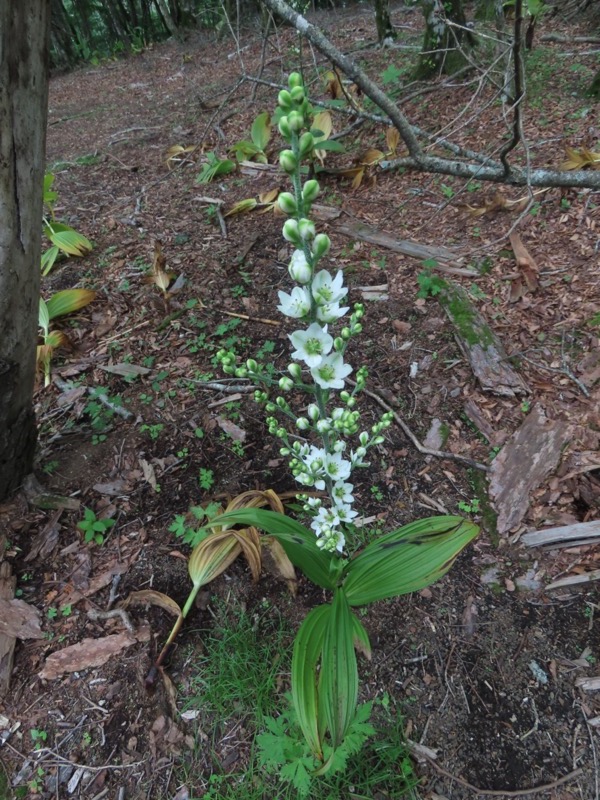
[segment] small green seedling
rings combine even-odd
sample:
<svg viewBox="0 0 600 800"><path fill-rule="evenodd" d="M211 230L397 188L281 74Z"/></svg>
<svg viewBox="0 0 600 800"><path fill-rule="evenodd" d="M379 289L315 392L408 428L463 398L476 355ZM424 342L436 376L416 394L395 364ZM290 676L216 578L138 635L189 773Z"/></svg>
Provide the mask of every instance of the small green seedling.
<svg viewBox="0 0 600 800"><path fill-rule="evenodd" d="M480 510L480 500L477 498L473 498L470 502L460 501L458 504L458 508L459 510L469 514L477 514Z"/></svg>
<svg viewBox="0 0 600 800"><path fill-rule="evenodd" d="M84 542L94 542L99 545L103 544L105 539L105 535L108 530L115 525L115 520L104 518L99 520L93 510L86 508L84 512L84 518L78 523L77 527L84 532Z"/></svg>

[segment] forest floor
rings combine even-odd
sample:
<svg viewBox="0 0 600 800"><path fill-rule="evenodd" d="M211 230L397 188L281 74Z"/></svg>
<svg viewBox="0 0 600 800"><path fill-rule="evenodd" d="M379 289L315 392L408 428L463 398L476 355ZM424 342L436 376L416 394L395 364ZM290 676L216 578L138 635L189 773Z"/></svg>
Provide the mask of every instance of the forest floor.
<svg viewBox="0 0 600 800"><path fill-rule="evenodd" d="M224 159L261 112L275 109L277 89L239 79L242 69L278 86L303 57L314 101L328 97L320 73L329 66L285 27L264 44L257 28L243 33L238 43L206 33L152 47L138 55L79 69L51 80L46 169L56 174L57 216L94 241L88 257L60 262L43 282L43 293L82 285L97 290L96 301L63 324L72 345L53 360L54 384L35 393L40 432L37 478L46 491L69 497L74 510L38 508L35 484L2 507L0 535L6 539L6 558L18 580L16 596L41 612L43 637L17 642L10 692L0 704L0 782L6 797L175 799L250 797L253 685L226 710L204 697L207 643L244 617L258 643L278 642L265 659L278 692L286 691L289 647L294 628L321 595L301 577L295 598L268 574L255 585L240 560L210 586L186 621L164 675L150 694L144 681L173 624L165 608L130 606L128 616L105 616L132 592L151 589L184 604L190 588L186 560L191 548L170 527L183 531L187 510L254 488L290 492L296 488L249 392L201 385L222 379L213 357L222 346L284 370L288 356L287 327L276 310L277 291L288 287L288 248L281 236L282 216L255 210L218 219L238 201L288 187L276 168L232 172L203 185L196 180L211 152ZM331 221L318 224L332 236L331 267L343 269L352 300L366 303L365 333L354 341L350 361L369 366L369 390L391 404L418 440L450 454L447 459L419 452L398 425L393 425L369 468L357 477L357 499L372 535L420 517L445 512L468 514L483 528L444 580L415 595L376 604L363 617L374 647L371 663L361 659L361 698L379 700L379 713L413 745L411 761L402 767L419 782L410 795L425 800L534 796L557 800L599 800L600 701L581 679L600 674L600 606L594 581L547 589L549 582L600 568L598 544L535 550L521 542L523 532L590 521L599 518L600 363L598 350L600 195L588 190L541 191L523 215L522 190L448 178L368 168L358 188L349 177L323 173L321 199L351 230L345 235ZM473 149L496 150L506 130L501 104L471 77L404 89L422 33L420 13L399 7L393 15L407 49L377 49L369 7L318 15L336 43L391 89L413 122ZM529 56L524 128L534 166L560 166L567 146L598 149L600 122L583 89L596 67L582 45L538 41ZM467 467L460 456L487 465L536 408L569 433L556 464L531 487L528 509L510 531L498 531L486 491L485 471ZM482 391L435 294L436 275L460 283L505 347L527 388L521 396ZM433 265L351 235L359 223L424 246L454 248L458 267L474 274L439 273ZM368 148L385 149L385 126L367 121L340 138L347 153L327 153L326 167L353 167ZM405 796L396 775L364 790L354 774L317 796L392 798ZM144 278L151 274L157 239L180 290L167 298ZM116 522L99 543L85 543L78 524L86 508ZM584 24L544 18L537 32L585 33ZM507 235L515 225L531 259L518 266ZM364 420L377 419L382 410L373 397L363 397ZM115 647L104 664L89 640ZM275 165L280 142L276 131L265 151ZM334 114L334 133L345 131L353 119ZM58 667L48 656L79 643ZM264 797L293 797L273 782ZM167 162L170 147L197 147ZM89 393L101 387L110 405Z"/></svg>

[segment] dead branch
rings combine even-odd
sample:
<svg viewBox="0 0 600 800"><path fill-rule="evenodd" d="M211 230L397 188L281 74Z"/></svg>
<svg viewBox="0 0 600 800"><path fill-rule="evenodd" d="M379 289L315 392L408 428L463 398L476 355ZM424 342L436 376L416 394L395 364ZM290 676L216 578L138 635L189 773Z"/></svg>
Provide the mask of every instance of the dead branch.
<svg viewBox="0 0 600 800"><path fill-rule="evenodd" d="M508 177L502 163L492 162L486 165L452 160L440 157L426 155L423 151L411 123L398 107L354 62L335 47L320 30L295 11L283 0L262 0L268 8L293 26L349 78L382 110L397 129L408 151L408 156L381 163L380 168L387 170L401 167L424 172L430 172L512 185L546 187L600 188L600 172L582 170L566 172L551 169L521 170L513 166Z"/></svg>
<svg viewBox="0 0 600 800"><path fill-rule="evenodd" d="M513 124L513 135L499 153L499 158L504 168L506 178L511 175L511 168L507 160L507 155L519 144L521 132L521 106L524 94L523 83L523 67L521 50L522 40L523 4L522 0L516 0L514 29L513 50L514 73Z"/></svg>

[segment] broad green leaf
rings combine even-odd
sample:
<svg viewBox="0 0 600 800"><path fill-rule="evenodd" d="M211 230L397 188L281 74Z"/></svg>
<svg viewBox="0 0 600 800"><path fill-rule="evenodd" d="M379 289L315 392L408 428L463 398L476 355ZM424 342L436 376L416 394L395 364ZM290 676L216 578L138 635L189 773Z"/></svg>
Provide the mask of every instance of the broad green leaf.
<svg viewBox="0 0 600 800"><path fill-rule="evenodd" d="M70 289L55 293L47 302L47 309L50 320L72 313L84 307L90 303L95 299L96 292L85 289Z"/></svg>
<svg viewBox="0 0 600 800"><path fill-rule="evenodd" d="M319 140L316 147L320 150L328 150L328 151L344 153L345 149L343 145L339 142L335 140Z"/></svg>
<svg viewBox="0 0 600 800"><path fill-rule="evenodd" d="M239 511L227 512L208 523L205 527L212 527L225 524L231 525L236 524L251 525L264 531L278 540L292 563L301 569L312 582L323 588L330 589L335 588L335 583L332 579L329 568L330 557L317 547L314 534L298 522L280 513L258 509L244 509Z"/></svg>
<svg viewBox="0 0 600 800"><path fill-rule="evenodd" d="M449 570L458 554L478 533L479 527L456 516L438 516L417 521L380 537L368 545L345 567L343 587L350 606L360 606L380 600L420 590L439 579Z"/></svg>
<svg viewBox="0 0 600 800"><path fill-rule="evenodd" d="M252 125L251 132L251 139L255 146L262 152L270 141L271 135L271 131L270 116L268 112L263 112L257 116Z"/></svg>
<svg viewBox="0 0 600 800"><path fill-rule="evenodd" d="M43 203L48 206L52 214L53 210L53 204L56 200L58 196L58 193L51 189L55 179L54 173L46 173L44 177L43 188Z"/></svg>
<svg viewBox="0 0 600 800"><path fill-rule="evenodd" d="M44 276L48 275L52 268L60 251L56 245L54 245L47 249L42 255L41 261L41 265L42 275Z"/></svg>
<svg viewBox="0 0 600 800"><path fill-rule="evenodd" d="M42 297L40 297L39 302L39 306L38 321L39 327L43 330L45 335L48 334L50 319L48 308L46 303Z"/></svg>
<svg viewBox="0 0 600 800"><path fill-rule="evenodd" d="M364 626L355 614L351 614L353 627L353 641L355 649L362 653L370 661L372 656L371 646L368 634Z"/></svg>
<svg viewBox="0 0 600 800"><path fill-rule="evenodd" d="M61 223L56 223L52 222L45 227L44 231L49 240L62 251L73 256L83 256L92 249L92 245L88 239L71 228Z"/></svg>
<svg viewBox="0 0 600 800"><path fill-rule="evenodd" d="M343 589L336 589L323 641L318 696L319 704L323 706L323 711L334 749L340 745L354 718L358 696L358 674L354 644L354 626L352 613Z"/></svg>
<svg viewBox="0 0 600 800"><path fill-rule="evenodd" d="M323 604L311 610L304 620L295 638L292 658L291 675L292 698L299 725L312 752L317 758L322 758L322 743L319 728L319 697L317 685L317 665L321 657L324 640L332 608L330 604Z"/></svg>

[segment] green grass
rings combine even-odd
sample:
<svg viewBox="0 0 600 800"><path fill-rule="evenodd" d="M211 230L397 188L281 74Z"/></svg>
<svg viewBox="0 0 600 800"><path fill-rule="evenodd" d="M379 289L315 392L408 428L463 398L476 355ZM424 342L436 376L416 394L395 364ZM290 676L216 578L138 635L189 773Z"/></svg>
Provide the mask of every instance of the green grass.
<svg viewBox="0 0 600 800"><path fill-rule="evenodd" d="M178 782L189 787L191 800L294 800L300 796L291 786L266 773L259 767L256 749L252 743L255 735L264 731L264 716L275 716L287 701L281 692L289 689L289 674L294 632L281 610L267 603L249 612L233 600L229 605L221 602L214 608L211 629L203 637L203 652L190 654L192 678L187 689L187 699L182 708L198 710L197 726L208 736L208 742L199 742L197 751L180 768ZM316 780L310 790L310 800L372 799L379 792L391 800L417 798L413 788L416 783L403 734L403 720L386 694L384 701L376 704L373 721L378 733L353 760L348 773ZM225 773L220 770L217 756L219 739L225 731L234 732L229 743L234 746L236 734L243 740L242 751L250 743L249 759L236 762L236 771ZM213 767L212 774L205 773L198 760L203 752L205 764L207 747L211 749Z"/></svg>

